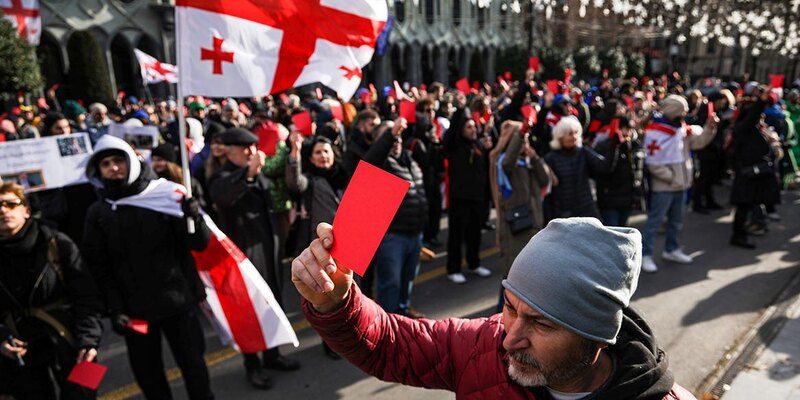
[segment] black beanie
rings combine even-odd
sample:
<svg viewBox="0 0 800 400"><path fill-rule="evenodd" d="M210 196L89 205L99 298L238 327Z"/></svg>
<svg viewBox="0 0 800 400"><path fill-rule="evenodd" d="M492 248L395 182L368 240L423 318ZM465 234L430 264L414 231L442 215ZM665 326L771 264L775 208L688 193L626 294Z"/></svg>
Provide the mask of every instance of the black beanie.
<svg viewBox="0 0 800 400"><path fill-rule="evenodd" d="M173 163L177 163L177 157L176 152L172 144L163 144L152 150L151 156L157 156L165 160Z"/></svg>

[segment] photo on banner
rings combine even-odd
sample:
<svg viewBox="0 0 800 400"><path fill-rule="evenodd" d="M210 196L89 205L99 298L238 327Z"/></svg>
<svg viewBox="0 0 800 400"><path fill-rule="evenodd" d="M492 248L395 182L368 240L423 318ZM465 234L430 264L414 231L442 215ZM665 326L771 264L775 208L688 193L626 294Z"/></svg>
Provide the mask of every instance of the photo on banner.
<svg viewBox="0 0 800 400"><path fill-rule="evenodd" d="M85 165L92 153L91 143L86 133L79 133L70 135L55 136L6 142L0 143L0 178L4 182L14 182L21 185L28 192L57 188L87 182L84 175Z"/></svg>
<svg viewBox="0 0 800 400"><path fill-rule="evenodd" d="M109 129L109 134L124 140L130 145L138 155L149 161L152 150L158 146L159 131L157 126L127 126L123 124L112 124Z"/></svg>

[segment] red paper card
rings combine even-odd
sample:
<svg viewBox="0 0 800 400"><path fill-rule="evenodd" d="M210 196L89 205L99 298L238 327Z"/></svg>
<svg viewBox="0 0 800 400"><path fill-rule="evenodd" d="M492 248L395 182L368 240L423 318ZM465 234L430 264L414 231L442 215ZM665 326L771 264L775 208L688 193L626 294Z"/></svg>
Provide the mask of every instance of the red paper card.
<svg viewBox="0 0 800 400"><path fill-rule="evenodd" d="M526 105L521 107L520 106L520 111L523 117L524 121L530 126L532 126L536 124L537 115L534 109L531 105Z"/></svg>
<svg viewBox="0 0 800 400"><path fill-rule="evenodd" d="M595 133L599 131L602 126L602 122L599 120L591 120L590 124L588 129L589 133Z"/></svg>
<svg viewBox="0 0 800 400"><path fill-rule="evenodd" d="M470 86L468 81L467 78L463 78L456 82L456 88L460 91L465 95L468 95L470 92Z"/></svg>
<svg viewBox="0 0 800 400"><path fill-rule="evenodd" d="M549 92L554 95L559 93L559 85L558 80L547 80L546 83L548 91Z"/></svg>
<svg viewBox="0 0 800 400"><path fill-rule="evenodd" d="M707 115L709 118L715 114L714 106L713 102L709 101L707 104Z"/></svg>
<svg viewBox="0 0 800 400"><path fill-rule="evenodd" d="M570 68L566 68L568 69L565 69L565 77L564 79L565 83L569 83L571 81L572 71Z"/></svg>
<svg viewBox="0 0 800 400"><path fill-rule="evenodd" d="M530 57L529 60L529 68L535 71L536 72L538 72L540 67L540 61L539 57Z"/></svg>
<svg viewBox="0 0 800 400"><path fill-rule="evenodd" d="M330 252L337 263L352 270L359 275L363 276L399 207L409 187L410 183L361 160L343 196L335 216L333 224L334 244Z"/></svg>
<svg viewBox="0 0 800 400"><path fill-rule="evenodd" d="M770 87L773 88L783 88L784 76L783 74L771 74L769 75L770 79Z"/></svg>
<svg viewBox="0 0 800 400"><path fill-rule="evenodd" d="M342 106L334 105L333 104L330 108L333 119L343 122L344 120L344 116Z"/></svg>
<svg viewBox="0 0 800 400"><path fill-rule="evenodd" d="M405 119L409 123L416 123L416 104L412 101L408 100L404 100L400 103L399 112L399 116Z"/></svg>
<svg viewBox="0 0 800 400"><path fill-rule="evenodd" d="M295 125L295 130L306 136L312 135L312 125L311 116L309 112L305 111L294 115L292 117L293 124Z"/></svg>
<svg viewBox="0 0 800 400"><path fill-rule="evenodd" d="M84 361L77 364L70 373L67 379L68 381L92 390L97 390L103 378L107 371L107 367L99 364L87 362Z"/></svg>
<svg viewBox="0 0 800 400"><path fill-rule="evenodd" d="M512 76L511 72L508 72L508 71L504 73L504 76L505 80L509 81L512 80Z"/></svg>
<svg viewBox="0 0 800 400"><path fill-rule="evenodd" d="M147 321L141 320L131 319L128 325L128 328L134 331L143 335L147 335L149 330L149 325Z"/></svg>

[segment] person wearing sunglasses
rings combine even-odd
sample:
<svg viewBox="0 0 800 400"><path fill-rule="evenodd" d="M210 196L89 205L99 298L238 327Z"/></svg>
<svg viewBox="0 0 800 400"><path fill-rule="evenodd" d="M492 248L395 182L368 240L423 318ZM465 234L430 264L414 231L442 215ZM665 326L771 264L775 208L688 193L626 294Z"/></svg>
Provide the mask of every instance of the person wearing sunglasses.
<svg viewBox="0 0 800 400"><path fill-rule="evenodd" d="M94 398L94 393L66 381L67 376L77 362L94 362L102 332L100 317L102 305L94 281L84 265L77 247L68 236L32 218L23 187L15 183L8 182L0 184L0 399L6 394L18 399L57 399L56 386L61 398L76 399Z"/></svg>

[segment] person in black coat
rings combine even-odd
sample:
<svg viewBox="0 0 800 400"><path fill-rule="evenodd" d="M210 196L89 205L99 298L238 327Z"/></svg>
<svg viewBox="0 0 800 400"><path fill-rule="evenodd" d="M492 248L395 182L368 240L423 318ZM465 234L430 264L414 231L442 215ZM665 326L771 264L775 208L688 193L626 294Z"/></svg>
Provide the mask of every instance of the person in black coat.
<svg viewBox="0 0 800 400"><path fill-rule="evenodd" d="M591 148L582 146L582 127L579 121L573 117L563 117L553 129L553 139L549 146L554 150L544 156L545 161L551 169L555 176L552 191L545 199L544 208L545 218L547 222L556 218L583 217L592 217L599 218L599 212L591 191L590 178L595 177L608 173L610 166L605 157L598 154Z"/></svg>
<svg viewBox="0 0 800 400"><path fill-rule="evenodd" d="M487 158L492 145L490 137L486 136L478 140L478 128L476 122L469 117L466 110L462 109L456 112L444 140L444 152L448 162L449 191L448 232L448 248L447 267L448 279L457 284L466 283L466 278L461 272L462 244L466 244L466 256L468 271L482 277L490 276L491 272L480 265L479 252L483 214L486 207L486 189L488 185Z"/></svg>
<svg viewBox="0 0 800 400"><path fill-rule="evenodd" d="M781 152L779 137L775 135L770 135L764 120L763 113L769 99L770 91L765 89L760 89L754 95L754 101L742 105L739 117L733 129L733 143L732 162L734 174L734 179L731 194L731 202L736 208L733 225L733 234L729 242L735 246L751 249L755 248L755 244L749 240L746 225L749 216L756 205L765 204L776 204L780 197L780 185L774 161L775 156Z"/></svg>
<svg viewBox="0 0 800 400"><path fill-rule="evenodd" d="M18 399L56 399L56 386L60 388L61 399L91 399L95 394L65 380L77 361L94 361L102 332L100 317L102 304L93 279L85 268L77 247L68 236L50 228L31 217L31 213L22 187L13 183L0 184L0 281L0 395L10 395Z"/></svg>
<svg viewBox="0 0 800 400"><path fill-rule="evenodd" d="M133 373L145 396L151 399L171 398L171 391L164 369L162 350L162 332L170 346L173 356L182 372L190 399L213 399L209 377L203 356L205 349L204 337L196 307L206 296L191 251L203 251L210 240L210 231L203 221L196 200L188 199L183 202L184 213L195 220L195 233L189 234L185 219L137 206L111 204L141 193L157 178L151 168L139 160L130 146L120 139L107 135L98 140L95 152L86 166L86 177L100 190L101 198L88 209L82 252L102 294L114 331L124 336ZM139 334L129 328L132 319L147 321L148 334Z"/></svg>
<svg viewBox="0 0 800 400"><path fill-rule="evenodd" d="M365 161L380 167L390 173L412 183L411 184L375 255L377 269L377 301L388 312L401 314L412 317L423 316L410 308L410 298L413 282L419 270L420 254L422 243L422 232L428 221L428 207L422 170L414 160L410 150L404 149L401 134L404 129L393 129L394 123L386 123L377 130L380 135L365 157ZM405 120L400 119L401 128Z"/></svg>
<svg viewBox="0 0 800 400"><path fill-rule="evenodd" d="M277 234L271 213L270 179L261 172L266 155L255 147L259 138L244 128L230 128L221 135L226 148L227 162L209 179L210 196L218 212L219 227L245 254L268 284L278 303L282 305L283 272L277 257ZM261 389L268 389L272 385L264 369L295 370L300 367L298 362L281 356L277 347L263 352L263 360L259 359L258 354L244 354L244 364L249 382L255 387Z"/></svg>
<svg viewBox="0 0 800 400"><path fill-rule="evenodd" d="M441 128L436 116L433 100L424 98L417 102L417 122L410 125L408 130L403 135L403 139L406 146L411 152L413 158L423 172L424 185L428 206L428 221L423 233L423 243L428 247L440 247L441 243L438 239L440 228L440 221L442 213L442 198L440 187L444 179L444 160L442 155Z"/></svg>
<svg viewBox="0 0 800 400"><path fill-rule="evenodd" d="M692 189L692 195L693 211L702 214L708 214L710 210L719 210L723 208L716 200L714 195L713 186L723 176L725 168L725 155L723 149L725 140L733 122L735 111L733 107L735 99L730 91L725 90L709 94L708 103L713 104L713 108L720 120L716 134L711 142L700 150L695 151L696 158L699 163L699 170ZM708 117L708 105L698 111L697 121L699 125L704 125Z"/></svg>
<svg viewBox="0 0 800 400"><path fill-rule="evenodd" d="M636 133L631 127L630 121L625 117L619 117L619 132L600 139L595 146L596 152L610 162L610 173L597 176L596 181L597 204L604 224L608 226L627 226L628 219L633 209L642 209L645 153L641 146Z"/></svg>

